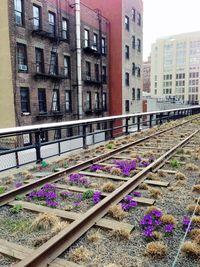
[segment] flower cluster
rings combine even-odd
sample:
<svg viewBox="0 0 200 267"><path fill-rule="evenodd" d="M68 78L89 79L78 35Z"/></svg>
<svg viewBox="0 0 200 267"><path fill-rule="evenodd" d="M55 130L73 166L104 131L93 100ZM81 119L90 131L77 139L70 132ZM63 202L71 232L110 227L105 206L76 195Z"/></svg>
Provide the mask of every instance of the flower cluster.
<svg viewBox="0 0 200 267"><path fill-rule="evenodd" d="M70 175L69 174L68 180L70 183L71 184L80 185L85 187L89 187L90 185L90 183L87 178L85 178L83 174L75 173Z"/></svg>
<svg viewBox="0 0 200 267"><path fill-rule="evenodd" d="M130 160L114 160L114 164L118 165L115 167L118 168L123 172L121 173L125 176L130 176L130 173L131 171L136 169L136 161L134 160L128 161Z"/></svg>
<svg viewBox="0 0 200 267"><path fill-rule="evenodd" d="M90 167L90 171L95 172L99 170L104 170L104 167L100 165L93 165Z"/></svg>
<svg viewBox="0 0 200 267"><path fill-rule="evenodd" d="M134 191L130 194L137 197L141 197L141 192L137 191Z"/></svg>
<svg viewBox="0 0 200 267"><path fill-rule="evenodd" d="M23 184L22 182L16 182L15 185L16 188L18 188L24 185Z"/></svg>
<svg viewBox="0 0 200 267"><path fill-rule="evenodd" d="M98 191L94 192L94 193L92 197L92 200L94 205L98 203L99 201L100 203L101 197L101 192Z"/></svg>
<svg viewBox="0 0 200 267"><path fill-rule="evenodd" d="M137 202L134 200L132 196L128 195L129 196L124 197L123 201L121 202L121 206L124 211L128 211L128 210L137 206Z"/></svg>
<svg viewBox="0 0 200 267"><path fill-rule="evenodd" d="M57 199L56 188L54 185L50 184L45 184L43 188L38 190L35 190L29 193L27 197L28 200L30 201L34 200L45 201L47 206L52 207L57 207L58 205Z"/></svg>
<svg viewBox="0 0 200 267"><path fill-rule="evenodd" d="M154 231L160 230L163 229L165 234L171 234L175 228L175 225L172 223L163 223L161 220L162 214L163 216L162 211L154 209L156 210L152 210L151 212L144 216L140 222L140 224L144 230L143 235L148 238L153 238L154 236Z"/></svg>
<svg viewBox="0 0 200 267"><path fill-rule="evenodd" d="M191 231L193 227L192 221L190 224L190 218L186 216L184 216L182 220L183 229L186 230L189 226L189 229L187 230Z"/></svg>

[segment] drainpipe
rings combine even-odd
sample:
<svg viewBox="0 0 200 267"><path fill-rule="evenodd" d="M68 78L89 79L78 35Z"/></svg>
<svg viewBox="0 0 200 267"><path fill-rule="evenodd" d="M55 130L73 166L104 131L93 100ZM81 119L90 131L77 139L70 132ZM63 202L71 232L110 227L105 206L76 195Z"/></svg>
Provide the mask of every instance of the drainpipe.
<svg viewBox="0 0 200 267"><path fill-rule="evenodd" d="M76 36L76 48L77 58L76 56L77 62L77 78L78 104L78 119L82 119L83 115L83 104L82 85L82 77L81 58L81 31L80 12L80 0L75 0L75 18Z"/></svg>

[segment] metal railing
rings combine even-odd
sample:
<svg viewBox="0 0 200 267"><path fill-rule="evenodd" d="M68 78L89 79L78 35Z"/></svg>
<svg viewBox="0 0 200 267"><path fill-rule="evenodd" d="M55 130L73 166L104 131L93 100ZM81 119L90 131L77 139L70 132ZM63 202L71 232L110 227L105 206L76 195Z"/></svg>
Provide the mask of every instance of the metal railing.
<svg viewBox="0 0 200 267"><path fill-rule="evenodd" d="M86 119L71 121L54 123L50 123L1 129L0 132L0 172L12 168L17 168L23 165L34 162L39 163L44 159L82 148L86 149L90 145L95 144L109 140L121 135L127 135L130 133L140 131L146 128L150 128L157 125L187 116L200 113L200 105L187 108L175 109L134 114L104 117L102 118Z"/></svg>

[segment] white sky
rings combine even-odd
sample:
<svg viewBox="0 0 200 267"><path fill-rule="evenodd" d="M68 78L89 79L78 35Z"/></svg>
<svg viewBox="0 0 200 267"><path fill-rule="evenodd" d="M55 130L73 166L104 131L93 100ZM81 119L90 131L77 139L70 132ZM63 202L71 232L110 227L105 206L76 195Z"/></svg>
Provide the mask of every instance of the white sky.
<svg viewBox="0 0 200 267"><path fill-rule="evenodd" d="M165 36L188 32L196 31L200 31L200 0L143 0L144 6L144 35L143 46L144 44L143 50L143 57L145 61L150 54L151 48L151 44L155 42L156 39Z"/></svg>

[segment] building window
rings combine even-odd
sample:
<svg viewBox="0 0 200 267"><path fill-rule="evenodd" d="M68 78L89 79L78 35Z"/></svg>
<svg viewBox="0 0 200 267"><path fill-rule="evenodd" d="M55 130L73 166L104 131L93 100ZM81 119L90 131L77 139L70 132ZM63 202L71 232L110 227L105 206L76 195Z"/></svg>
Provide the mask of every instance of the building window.
<svg viewBox="0 0 200 267"><path fill-rule="evenodd" d="M129 59L129 46L127 44L125 47L125 58L128 59Z"/></svg>
<svg viewBox="0 0 200 267"><path fill-rule="evenodd" d="M129 107L129 100L125 100L125 111L128 112L129 112L130 108Z"/></svg>
<svg viewBox="0 0 200 267"><path fill-rule="evenodd" d="M136 43L136 41L135 36L132 36L132 48L135 49Z"/></svg>
<svg viewBox="0 0 200 267"><path fill-rule="evenodd" d="M15 0L14 2L15 16L15 20L16 24L20 26L24 25L24 8L23 4L24 4L23 0Z"/></svg>
<svg viewBox="0 0 200 267"><path fill-rule="evenodd" d="M21 105L21 112L24 113L30 113L30 104L29 89L27 88L20 88Z"/></svg>
<svg viewBox="0 0 200 267"><path fill-rule="evenodd" d="M99 65L97 64L95 64L95 80L98 81L99 81Z"/></svg>
<svg viewBox="0 0 200 267"><path fill-rule="evenodd" d="M135 100L135 88L132 88L132 100Z"/></svg>
<svg viewBox="0 0 200 267"><path fill-rule="evenodd" d="M39 109L39 113L45 113L47 112L46 103L46 94L45 89L41 88L39 88L38 91L38 97Z"/></svg>
<svg viewBox="0 0 200 267"><path fill-rule="evenodd" d="M138 37L137 42L137 48L138 52L141 52L141 41Z"/></svg>
<svg viewBox="0 0 200 267"><path fill-rule="evenodd" d="M105 55L106 53L106 42L105 38L102 38L102 54Z"/></svg>
<svg viewBox="0 0 200 267"><path fill-rule="evenodd" d="M61 129L56 129L54 135L54 140L62 139L61 138Z"/></svg>
<svg viewBox="0 0 200 267"><path fill-rule="evenodd" d="M36 64L36 72L39 73L44 73L44 60L43 53L43 49L37 48L35 48L35 52Z"/></svg>
<svg viewBox="0 0 200 267"><path fill-rule="evenodd" d="M107 83L107 73L106 66L103 66L102 69L102 81L104 84Z"/></svg>
<svg viewBox="0 0 200 267"><path fill-rule="evenodd" d="M97 91L95 94L95 109L98 110L99 108L100 101L99 97L99 93Z"/></svg>
<svg viewBox="0 0 200 267"><path fill-rule="evenodd" d="M129 17L127 16L125 16L125 28L128 32L129 30Z"/></svg>
<svg viewBox="0 0 200 267"><path fill-rule="evenodd" d="M103 93L102 98L102 103L103 111L107 111L107 94L105 93Z"/></svg>
<svg viewBox="0 0 200 267"><path fill-rule="evenodd" d="M92 106L91 100L92 102L91 97L91 92L87 92L86 99L86 111L93 109L91 108Z"/></svg>
<svg viewBox="0 0 200 267"><path fill-rule="evenodd" d="M137 77L141 77L141 71L140 67L137 67Z"/></svg>
<svg viewBox="0 0 200 267"><path fill-rule="evenodd" d="M69 38L69 27L68 20L64 18L62 20L62 37L64 40L68 40Z"/></svg>
<svg viewBox="0 0 200 267"><path fill-rule="evenodd" d="M33 5L33 26L34 30L38 30L41 29L41 7L37 6L38 5Z"/></svg>
<svg viewBox="0 0 200 267"><path fill-rule="evenodd" d="M18 71L21 72L26 72L28 71L27 60L27 56L26 45L18 43L17 44L17 55Z"/></svg>
<svg viewBox="0 0 200 267"><path fill-rule="evenodd" d="M58 58L57 53L53 52L51 52L51 57L50 70L49 68L50 72L50 75L57 75L58 73Z"/></svg>
<svg viewBox="0 0 200 267"><path fill-rule="evenodd" d="M137 13L137 23L140 27L141 25L141 15L138 11Z"/></svg>
<svg viewBox="0 0 200 267"><path fill-rule="evenodd" d="M65 111L67 112L71 112L72 110L72 102L71 95L71 91L67 90L66 92L65 90Z"/></svg>
<svg viewBox="0 0 200 267"><path fill-rule="evenodd" d="M141 91L138 87L137 92L137 100L140 100L141 98Z"/></svg>
<svg viewBox="0 0 200 267"><path fill-rule="evenodd" d="M52 111L55 112L59 112L60 110L60 103L59 94L59 90L53 90L53 94L52 105Z"/></svg>
<svg viewBox="0 0 200 267"><path fill-rule="evenodd" d="M135 63L132 63L132 75L135 76L135 74L136 68Z"/></svg>
<svg viewBox="0 0 200 267"><path fill-rule="evenodd" d="M125 75L125 85L128 86L129 86L129 73L126 72Z"/></svg>
<svg viewBox="0 0 200 267"><path fill-rule="evenodd" d="M95 32L93 35L93 44L92 48L96 51L98 51L98 36Z"/></svg>
<svg viewBox="0 0 200 267"><path fill-rule="evenodd" d="M132 19L135 23L136 15L136 11L133 7L132 9Z"/></svg>
<svg viewBox="0 0 200 267"><path fill-rule="evenodd" d="M91 63L87 61L86 62L86 79L90 80L91 78Z"/></svg>
<svg viewBox="0 0 200 267"><path fill-rule="evenodd" d="M68 56L64 56L64 75L66 78L70 78L70 57Z"/></svg>
<svg viewBox="0 0 200 267"><path fill-rule="evenodd" d="M85 29L84 30L84 47L89 47L89 30Z"/></svg>
<svg viewBox="0 0 200 267"><path fill-rule="evenodd" d="M53 12L49 12L48 14L49 26L49 33L52 35L50 36L55 36L56 34L56 16Z"/></svg>

